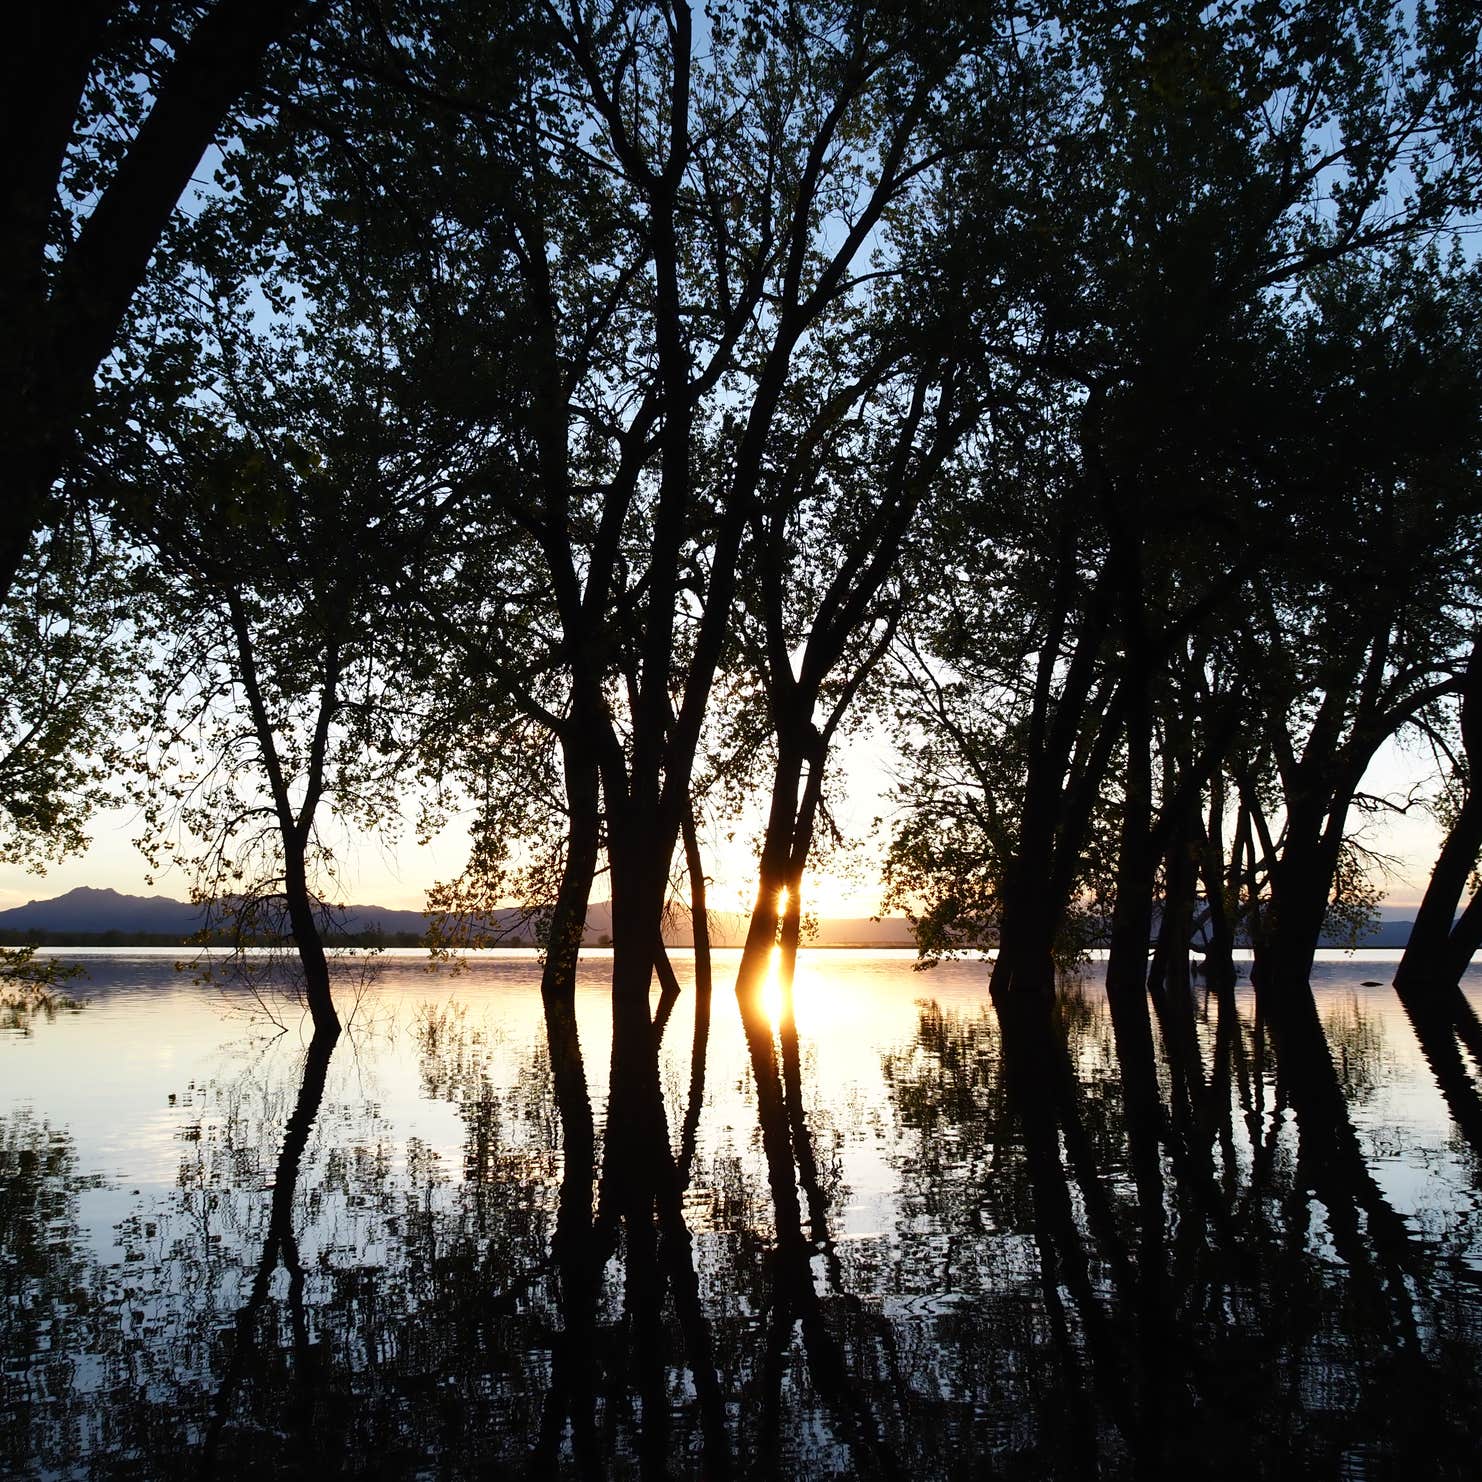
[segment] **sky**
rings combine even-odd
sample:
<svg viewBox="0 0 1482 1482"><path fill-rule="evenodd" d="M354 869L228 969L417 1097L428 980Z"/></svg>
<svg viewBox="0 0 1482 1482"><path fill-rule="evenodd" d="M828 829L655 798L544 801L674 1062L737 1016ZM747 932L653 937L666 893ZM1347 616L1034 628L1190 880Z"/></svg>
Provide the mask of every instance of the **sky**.
<svg viewBox="0 0 1482 1482"><path fill-rule="evenodd" d="M840 862L812 875L805 907L826 918L874 916L880 909L879 865L888 842L888 829L874 826L887 807L893 754L886 740L868 735L847 744L835 772L847 780L848 794L829 799L842 832L856 845ZM137 813L131 810L100 815L94 822L90 849L38 876L17 865L0 864L0 910L56 896L79 886L114 889L126 894L188 897L191 881L179 870L164 870L149 884L149 866L130 841L141 831ZM340 863L344 903L422 910L429 886L456 877L466 860L467 824L456 819L425 845L418 845L409 829L400 842L344 839L335 845ZM1442 837L1437 824L1423 808L1414 807L1404 816L1365 821L1361 840L1371 849L1397 858L1397 873L1379 883L1388 912L1404 915L1418 903ZM714 832L704 841L713 910L749 910L755 894L754 831L744 823L730 840ZM1430 760L1391 742L1378 756L1365 781L1365 791L1397 797L1430 780ZM599 881L593 899L606 899L605 882Z"/></svg>
<svg viewBox="0 0 1482 1482"><path fill-rule="evenodd" d="M166 867L153 874L131 841L142 829L136 809L100 813L91 827L92 844L84 854L52 866L41 877L17 865L0 864L0 910L53 897L77 887L111 888L125 894L188 897L191 882L183 870ZM346 904L377 904L398 909L422 909L429 886L458 876L469 852L466 819L455 819L425 845L419 845L408 828L400 840L342 838L334 843ZM867 917L878 913L880 901L879 871L869 864L883 853L884 837L870 837L889 780L880 754L867 751L849 757L842 768L851 778L852 796L838 801L836 816L846 834L859 842L851 868L830 870L816 878L808 908L828 917ZM715 910L749 910L755 895L755 848L750 827L744 822L730 839L714 828L701 838L710 879L709 902ZM593 900L606 899L606 882L598 880Z"/></svg>

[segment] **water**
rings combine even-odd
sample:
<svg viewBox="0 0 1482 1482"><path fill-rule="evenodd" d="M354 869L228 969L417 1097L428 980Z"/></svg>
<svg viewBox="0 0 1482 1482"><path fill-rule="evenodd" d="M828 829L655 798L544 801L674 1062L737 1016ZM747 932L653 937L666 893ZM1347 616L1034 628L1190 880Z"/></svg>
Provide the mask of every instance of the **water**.
<svg viewBox="0 0 1482 1482"><path fill-rule="evenodd" d="M387 955L371 983L338 990L353 1023L323 1065L290 1002L194 984L167 953L87 954L79 1011L32 1019L0 1036L0 1470L17 1476L384 1475L1138 1476L1172 1468L1230 1477L1475 1476L1482 1350L1482 1162L1467 1136L1475 1066L1452 1040L1461 1077L1433 1037L1429 1061L1387 982L1392 955L1321 962L1313 979L1329 1067L1274 1049L1246 987L1160 1025L1155 1118L1131 1116L1097 971L1063 997L1053 1024L1002 1033L974 963L916 973L906 952L803 952L794 997L797 1033L757 1060L730 989L736 957L720 952L702 1086L696 1085L690 964L657 1057L669 1175L641 1174L641 1105L608 1095L613 1033L602 953L582 965L577 1024L590 1105L557 1093L533 956L507 952L434 975L416 953ZM759 1044L788 1022L774 993Z"/></svg>

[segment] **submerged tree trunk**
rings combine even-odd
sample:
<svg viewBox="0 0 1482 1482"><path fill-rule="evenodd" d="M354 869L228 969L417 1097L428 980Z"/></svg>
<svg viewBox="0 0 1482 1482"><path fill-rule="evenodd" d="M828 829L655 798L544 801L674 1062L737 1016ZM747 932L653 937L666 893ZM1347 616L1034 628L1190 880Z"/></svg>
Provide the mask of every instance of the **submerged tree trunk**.
<svg viewBox="0 0 1482 1482"><path fill-rule="evenodd" d="M284 894L295 944L304 973L306 997L316 1035L338 1036L342 1027L333 1002L329 965L316 915L314 901L308 886L304 853L296 838L285 843L285 867Z"/></svg>
<svg viewBox="0 0 1482 1482"><path fill-rule="evenodd" d="M997 949L989 988L996 1001L1016 992L1052 996L1056 984L1055 951L1071 901L1074 883L1101 787L1108 771L1117 738L1121 735L1125 693L1120 685L1104 684L1093 697L1088 679L1076 695L1064 694L1050 736L1029 761L1024 813L1016 852L1005 872ZM1082 657L1078 652L1073 674Z"/></svg>
<svg viewBox="0 0 1482 1482"><path fill-rule="evenodd" d="M1191 988L1190 950L1193 939L1200 862L1204 854L1204 835L1197 795L1192 796L1191 805L1181 810L1181 816L1173 820L1163 853L1164 884L1162 914L1149 975L1149 985L1155 994L1188 995Z"/></svg>
<svg viewBox="0 0 1482 1482"><path fill-rule="evenodd" d="M250 623L240 593L233 589L226 593L226 607L236 646L239 679L247 697L264 774L268 782L283 853L285 905L305 977L306 996L316 1033L338 1035L341 1025L333 1003L329 969L308 879L308 855L318 808L326 788L331 726L340 706L341 653L337 642L329 641L322 659L317 712L303 777L303 799L295 809L276 730L263 695Z"/></svg>
<svg viewBox="0 0 1482 1482"><path fill-rule="evenodd" d="M1462 691L1461 732L1467 763L1467 789L1465 799L1446 837L1417 914L1414 926L1394 979L1397 988L1408 994L1428 992L1443 996L1456 985L1482 943L1482 893L1475 894L1457 920L1457 911L1482 852L1482 642L1480 638L1471 650Z"/></svg>
<svg viewBox="0 0 1482 1482"><path fill-rule="evenodd" d="M549 930L540 983L552 1077L562 1126L563 1160L561 1211L557 1227L558 1263L573 1294L587 1281L583 1266L590 1237L592 1189L595 1176L595 1137L592 1111L576 1023L575 988L581 941L600 847L600 804L596 766L577 740L563 744L568 815L567 851Z"/></svg>
<svg viewBox="0 0 1482 1482"><path fill-rule="evenodd" d="M997 946L990 982L992 996L997 1002L1022 993L1049 998L1055 987L1054 947L1063 917L1063 907L1053 894L1053 838L1047 829L1039 829L1022 843L1005 880Z"/></svg>
<svg viewBox="0 0 1482 1482"><path fill-rule="evenodd" d="M597 765L581 740L572 735L563 737L562 750L568 822L566 854L548 929L541 985L548 1016L553 1005L560 1005L563 1012L574 1013L576 973L600 850L600 786Z"/></svg>
<svg viewBox="0 0 1482 1482"><path fill-rule="evenodd" d="M1216 768L1210 791L1209 820L1204 835L1199 864L1208 909L1208 936L1204 962L1205 981L1218 992L1235 981L1234 953L1243 839L1242 830L1249 825L1242 809L1227 863L1223 841L1225 793L1223 772Z"/></svg>

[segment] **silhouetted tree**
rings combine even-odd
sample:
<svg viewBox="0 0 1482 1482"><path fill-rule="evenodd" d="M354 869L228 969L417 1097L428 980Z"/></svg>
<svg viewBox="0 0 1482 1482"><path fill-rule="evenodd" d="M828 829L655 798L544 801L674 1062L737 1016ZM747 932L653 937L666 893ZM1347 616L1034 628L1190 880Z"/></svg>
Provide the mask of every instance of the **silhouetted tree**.
<svg viewBox="0 0 1482 1482"><path fill-rule="evenodd" d="M5 526L0 531L0 598L8 594L35 532L49 521L54 488L100 368L116 346L127 310L176 206L204 155L223 133L230 111L259 77L269 50L292 35L309 6L296 0L217 0L217 4L149 6L106 0L61 7L26 0L8 29L0 133L7 142L0 177L0 315L7 327L0 355L0 414L7 453Z"/></svg>

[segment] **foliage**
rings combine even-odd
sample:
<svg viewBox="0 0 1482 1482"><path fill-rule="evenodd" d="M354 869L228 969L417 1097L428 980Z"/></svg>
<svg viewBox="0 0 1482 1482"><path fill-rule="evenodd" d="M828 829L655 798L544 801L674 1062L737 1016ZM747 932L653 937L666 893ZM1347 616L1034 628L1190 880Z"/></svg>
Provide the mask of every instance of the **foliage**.
<svg viewBox="0 0 1482 1482"><path fill-rule="evenodd" d="M835 741L887 725L901 754L886 904L910 911L927 956L1031 934L1036 954L1070 960L1149 892L1241 903L1253 933L1315 934L1323 911L1363 913L1366 887L1348 824L1369 758L1406 727L1445 729L1477 615L1478 277L1458 248L1482 186L1475 21L1382 0L1254 0L1194 13L1134 0L1087 0L1043 12L847 3L519 6L396 0L316 9L306 44L275 47L201 186L166 231L75 431L62 491L87 515L47 525L12 608L10 729L26 743L0 771L15 850L68 851L128 754L144 762L148 847L187 856L198 892L257 934L270 911L334 898L342 842L472 819L469 865L435 893L445 935L478 937L509 906L551 928L553 903L579 914L603 871L620 910L619 956L653 951L684 823L746 828L768 790L760 860L797 898L805 865L837 846ZM52 250L62 262L96 189L117 178L173 68L150 27L194 38L207 13L169 8L103 35L62 167ZM135 745L128 673L150 691L149 746Z"/></svg>
<svg viewBox="0 0 1482 1482"><path fill-rule="evenodd" d="M46 865L85 848L88 815L118 798L130 731L138 726L140 699L134 685L141 639L132 617L137 574L134 562L94 520L81 516L59 523L34 542L0 617L0 857L44 873Z"/></svg>
<svg viewBox="0 0 1482 1482"><path fill-rule="evenodd" d="M30 1034L30 1024L39 1017L54 1019L59 1012L80 1012L84 1004L62 991L62 984L83 974L82 966L53 957L38 958L36 947L0 948L0 1028Z"/></svg>

